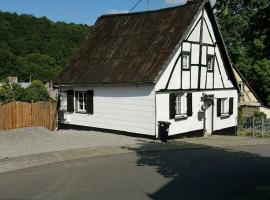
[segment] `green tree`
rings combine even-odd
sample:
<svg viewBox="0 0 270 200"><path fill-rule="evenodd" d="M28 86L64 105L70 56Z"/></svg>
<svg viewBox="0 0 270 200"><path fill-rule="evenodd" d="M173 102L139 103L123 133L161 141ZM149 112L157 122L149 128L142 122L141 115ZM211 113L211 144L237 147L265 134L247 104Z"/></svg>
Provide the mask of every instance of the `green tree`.
<svg viewBox="0 0 270 200"><path fill-rule="evenodd" d="M10 75L14 76L18 76L20 80L24 81L29 80L29 76L33 73L33 77L43 81L54 80L57 76L59 72L65 65L68 59L75 50L80 46L87 36L90 27L86 25L60 22L54 23L45 17L39 18L29 15L19 15L15 13L1 12L0 10L0 80Z"/></svg>
<svg viewBox="0 0 270 200"><path fill-rule="evenodd" d="M218 0L216 6L215 4L216 13L223 37L232 60L235 65L243 74L258 95L265 104L270 106L269 98L270 94L269 88L270 88L269 72L270 62L270 0Z"/></svg>
<svg viewBox="0 0 270 200"><path fill-rule="evenodd" d="M50 57L50 56L38 53L34 53L27 55L24 57L20 57L18 62L20 66L21 72L19 75L19 79L22 80L29 80L30 75L33 79L43 80L41 81L47 82L51 80L55 80L56 76L59 72L61 67L56 63L55 59Z"/></svg>

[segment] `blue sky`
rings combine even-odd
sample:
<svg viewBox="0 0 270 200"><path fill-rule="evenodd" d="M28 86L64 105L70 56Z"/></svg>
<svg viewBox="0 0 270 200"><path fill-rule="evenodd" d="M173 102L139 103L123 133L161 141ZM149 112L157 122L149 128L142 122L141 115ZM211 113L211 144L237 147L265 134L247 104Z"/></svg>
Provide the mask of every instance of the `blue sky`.
<svg viewBox="0 0 270 200"><path fill-rule="evenodd" d="M98 16L109 13L126 12L139 0L0 0L0 10L2 11L15 12L19 14L31 14L35 16L40 17L45 16L54 21L61 21L78 23L82 23L90 25L94 23ZM183 4L186 0L150 0L150 5L151 9L155 9L162 8L179 4ZM136 11L146 10L146 0L143 0L140 4L135 10Z"/></svg>
<svg viewBox="0 0 270 200"><path fill-rule="evenodd" d="M45 16L50 19L54 21L61 21L78 23L82 23L92 25L100 15L111 13L127 12L131 8L135 5L138 0L0 0L0 10L2 11L15 12L19 14L31 14L37 17L41 17ZM156 9L183 4L187 0L150 0L150 9ZM147 6L146 5L147 0L143 0L139 5L134 11L139 11L146 10ZM214 2L217 0L210 0Z"/></svg>

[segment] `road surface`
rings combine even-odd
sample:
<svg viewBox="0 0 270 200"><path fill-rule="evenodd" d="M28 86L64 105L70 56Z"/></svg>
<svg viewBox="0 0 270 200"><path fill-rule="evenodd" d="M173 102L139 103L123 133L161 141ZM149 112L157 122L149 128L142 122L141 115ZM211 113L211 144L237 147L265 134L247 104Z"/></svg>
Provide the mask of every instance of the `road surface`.
<svg viewBox="0 0 270 200"><path fill-rule="evenodd" d="M206 200L238 199L243 194L253 190L259 186L266 186L270 185L270 146L266 145L262 145L242 147L234 147L230 150L210 147L208 148L197 148L195 144L193 149L184 149L156 151L137 151L128 153L75 160L36 167L0 174L0 200L87 200L92 199L96 200L111 199L119 200L122 199L161 199Z"/></svg>

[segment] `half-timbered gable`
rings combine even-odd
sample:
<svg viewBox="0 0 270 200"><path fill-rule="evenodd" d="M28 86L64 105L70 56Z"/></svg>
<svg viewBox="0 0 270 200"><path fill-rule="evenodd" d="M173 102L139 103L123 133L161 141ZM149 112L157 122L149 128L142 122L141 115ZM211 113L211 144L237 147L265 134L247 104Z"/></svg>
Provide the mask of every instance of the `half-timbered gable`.
<svg viewBox="0 0 270 200"><path fill-rule="evenodd" d="M191 27L188 31L185 38L183 38L176 53L158 81L157 80L156 90L191 90L230 89L234 88L233 82L235 83L234 77L232 75L230 64L225 64L223 57L226 57L226 52L220 52L225 50L221 49L222 41L218 41L216 37L217 33L215 34L212 24L209 18L207 10L205 8L199 12ZM186 67L182 64L188 65Z"/></svg>

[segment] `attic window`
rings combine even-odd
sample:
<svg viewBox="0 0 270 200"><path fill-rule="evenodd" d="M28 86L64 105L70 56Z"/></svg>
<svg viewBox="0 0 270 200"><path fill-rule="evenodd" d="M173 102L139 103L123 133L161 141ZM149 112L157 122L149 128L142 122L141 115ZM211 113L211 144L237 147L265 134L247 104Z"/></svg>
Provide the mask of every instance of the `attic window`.
<svg viewBox="0 0 270 200"><path fill-rule="evenodd" d="M209 71L213 71L214 67L215 56L213 55L207 55L207 70Z"/></svg>
<svg viewBox="0 0 270 200"><path fill-rule="evenodd" d="M181 64L183 69L185 70L189 70L190 69L191 59L190 52L183 52L182 55L182 63Z"/></svg>
<svg viewBox="0 0 270 200"><path fill-rule="evenodd" d="M245 83L241 82L239 83L239 87L241 94L244 92L244 84Z"/></svg>

